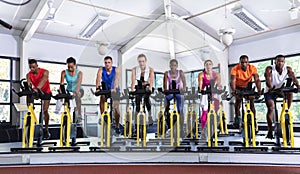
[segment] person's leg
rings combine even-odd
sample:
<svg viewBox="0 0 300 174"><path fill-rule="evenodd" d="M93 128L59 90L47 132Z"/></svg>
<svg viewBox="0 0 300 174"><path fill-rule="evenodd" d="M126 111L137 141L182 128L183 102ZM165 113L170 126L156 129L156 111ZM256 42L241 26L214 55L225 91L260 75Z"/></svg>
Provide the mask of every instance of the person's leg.
<svg viewBox="0 0 300 174"><path fill-rule="evenodd" d="M113 101L114 109L114 116L115 120L116 128L119 128L119 121L120 117L119 104L120 103L119 100L115 100Z"/></svg>
<svg viewBox="0 0 300 174"><path fill-rule="evenodd" d="M104 106L105 100L105 96L100 95L102 96L100 96L100 101L99 106L100 104L100 109L101 115L104 111Z"/></svg>
<svg viewBox="0 0 300 174"><path fill-rule="evenodd" d="M240 110L242 100L243 100L240 96L236 95L235 98L236 99L234 107L235 107L235 112L234 125L238 128L240 128L241 124L241 118L242 120Z"/></svg>
<svg viewBox="0 0 300 174"><path fill-rule="evenodd" d="M46 134L45 132L45 138L48 139L49 139L51 135L50 135L48 127L49 125L49 115L48 111L50 103L50 100L43 100L43 111L44 115L45 129Z"/></svg>
<svg viewBox="0 0 300 174"><path fill-rule="evenodd" d="M274 104L274 100L272 99L270 94L265 94L265 101L267 108L267 112L266 117L268 125L268 133L266 138L268 138L272 139L273 137L272 122L274 114L274 109L275 105Z"/></svg>
<svg viewBox="0 0 300 174"><path fill-rule="evenodd" d="M293 98L293 93L289 93L287 94L288 104L288 108L290 108Z"/></svg>
<svg viewBox="0 0 300 174"><path fill-rule="evenodd" d="M135 129L134 133L136 136L137 131L136 133L137 129L137 115L139 114L140 110L141 97L138 95L135 96L136 111L134 115L134 119Z"/></svg>
<svg viewBox="0 0 300 174"><path fill-rule="evenodd" d="M148 114L148 121L149 125L153 125L153 120L151 112L151 105L150 96L147 94L146 94L144 99Z"/></svg>
<svg viewBox="0 0 300 174"><path fill-rule="evenodd" d="M166 122L169 130L170 127L170 112L169 114L170 106L170 102L173 98L173 95L169 94L170 95L165 96L164 103L165 107L164 105L165 109L164 113L166 120Z"/></svg>
<svg viewBox="0 0 300 174"><path fill-rule="evenodd" d="M207 121L207 116L209 104L208 101L208 96L206 95L202 95L201 98L201 103L202 111L200 121L201 119L201 126L202 130L204 129Z"/></svg>
<svg viewBox="0 0 300 174"><path fill-rule="evenodd" d="M79 96L75 96L76 108L78 114L77 115L77 121L80 122L81 122L82 118L81 111L81 98Z"/></svg>

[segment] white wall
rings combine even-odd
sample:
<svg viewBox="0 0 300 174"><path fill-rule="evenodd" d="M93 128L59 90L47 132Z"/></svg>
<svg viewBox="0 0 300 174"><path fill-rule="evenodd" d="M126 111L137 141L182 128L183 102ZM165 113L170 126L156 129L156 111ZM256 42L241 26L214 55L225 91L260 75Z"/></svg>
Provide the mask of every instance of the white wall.
<svg viewBox="0 0 300 174"><path fill-rule="evenodd" d="M18 36L14 36L5 34L0 34L0 56L6 56L17 57L19 56L19 52L18 47L19 38Z"/></svg>
<svg viewBox="0 0 300 174"><path fill-rule="evenodd" d="M239 62L239 59L240 55L245 54L249 56L250 60L250 61L255 60L257 60L274 57L279 54L283 54L283 55L299 53L300 47L299 40L300 36L300 32L295 32L289 34L281 35L270 38L264 39L259 40L231 46L229 50L229 64L234 64Z"/></svg>

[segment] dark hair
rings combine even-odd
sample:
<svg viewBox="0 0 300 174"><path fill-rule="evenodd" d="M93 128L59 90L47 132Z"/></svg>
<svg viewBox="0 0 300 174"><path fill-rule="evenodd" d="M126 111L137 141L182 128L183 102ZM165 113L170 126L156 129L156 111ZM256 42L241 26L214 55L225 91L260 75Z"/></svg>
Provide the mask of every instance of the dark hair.
<svg viewBox="0 0 300 174"><path fill-rule="evenodd" d="M112 57L108 56L107 55L104 59L104 61L110 59L112 62Z"/></svg>
<svg viewBox="0 0 300 174"><path fill-rule="evenodd" d="M37 64L37 61L34 59L29 59L28 62L28 64Z"/></svg>
<svg viewBox="0 0 300 174"><path fill-rule="evenodd" d="M241 55L240 58L240 62L243 58L244 59L250 60L249 59L247 55Z"/></svg>
<svg viewBox="0 0 300 174"><path fill-rule="evenodd" d="M174 61L178 66L178 61L175 59L171 59L169 64L173 63Z"/></svg>
<svg viewBox="0 0 300 174"><path fill-rule="evenodd" d="M67 64L72 63L75 65L76 65L76 60L72 57L68 57L70 58L67 58L66 62Z"/></svg>
<svg viewBox="0 0 300 174"><path fill-rule="evenodd" d="M275 61L278 57L279 58L283 57L285 60L285 56L280 54L275 56Z"/></svg>
<svg viewBox="0 0 300 174"><path fill-rule="evenodd" d="M145 54L139 54L137 58L138 59L142 57L146 58L144 59L147 60L147 58Z"/></svg>

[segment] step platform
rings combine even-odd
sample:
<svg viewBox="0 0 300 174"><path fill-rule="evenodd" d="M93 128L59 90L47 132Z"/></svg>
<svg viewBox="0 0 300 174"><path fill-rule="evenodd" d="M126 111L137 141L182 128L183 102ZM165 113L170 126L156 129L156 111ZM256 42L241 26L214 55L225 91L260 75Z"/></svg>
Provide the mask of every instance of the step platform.
<svg viewBox="0 0 300 174"><path fill-rule="evenodd" d="M89 150L92 152L116 152L120 151L120 148L122 147L89 147Z"/></svg>
<svg viewBox="0 0 300 174"><path fill-rule="evenodd" d="M160 147L160 151L169 152L187 152L191 151L191 146L187 145L176 146L174 147L167 145L163 145L161 146Z"/></svg>
<svg viewBox="0 0 300 174"><path fill-rule="evenodd" d="M244 142L242 141L228 141L228 144L231 146L236 146L237 145L241 146L245 146ZM259 144L258 140L257 142L256 140L256 146L260 145ZM249 145L252 145L252 142L249 142Z"/></svg>
<svg viewBox="0 0 300 174"><path fill-rule="evenodd" d="M197 146L197 151L200 152L227 152L229 151L229 147L228 146L224 146L210 147L201 146Z"/></svg>
<svg viewBox="0 0 300 174"><path fill-rule="evenodd" d="M131 152L153 152L157 151L157 146L148 146L144 147L142 146L138 147L134 146L127 146L126 149L126 151Z"/></svg>
<svg viewBox="0 0 300 174"><path fill-rule="evenodd" d="M234 151L237 152L266 152L268 151L268 147L263 147L260 146L256 147L234 147Z"/></svg>
<svg viewBox="0 0 300 174"><path fill-rule="evenodd" d="M57 142L47 141L43 141L41 145L42 146L56 146L57 144ZM35 142L33 142L33 145L35 146L38 144Z"/></svg>
<svg viewBox="0 0 300 174"><path fill-rule="evenodd" d="M72 146L68 147L65 146L61 147L50 147L47 149L51 152L77 152L81 149L80 148L79 146Z"/></svg>
<svg viewBox="0 0 300 174"><path fill-rule="evenodd" d="M294 148L290 147L285 147L287 148L281 147L272 147L272 150L275 152L288 152L286 153L293 152L300 152L300 148L299 147L295 148L294 146Z"/></svg>
<svg viewBox="0 0 300 174"><path fill-rule="evenodd" d="M21 148L13 148L9 149L12 151L10 152L17 153L18 152L19 154L19 152L23 153L27 153L42 152L43 150L43 148L41 147L35 147L29 148L25 148L19 147Z"/></svg>

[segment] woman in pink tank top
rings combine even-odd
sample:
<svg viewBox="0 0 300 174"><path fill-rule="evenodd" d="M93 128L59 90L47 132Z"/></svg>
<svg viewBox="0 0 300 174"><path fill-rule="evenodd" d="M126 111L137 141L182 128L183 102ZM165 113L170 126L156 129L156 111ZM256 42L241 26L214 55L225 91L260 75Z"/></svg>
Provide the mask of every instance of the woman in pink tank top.
<svg viewBox="0 0 300 174"><path fill-rule="evenodd" d="M221 88L221 80L220 73L218 73L212 70L212 68L213 64L211 60L206 60L204 63L204 71L198 74L198 88L202 90L204 90L205 86L210 85L210 80L214 80L219 88ZM201 104L202 110L201 119L201 130L202 128L201 135L201 139L206 139L205 132L206 124L207 120L208 106L209 106L208 99L207 95L202 95L201 98ZM216 113L219 107L219 100L213 97L214 107Z"/></svg>

